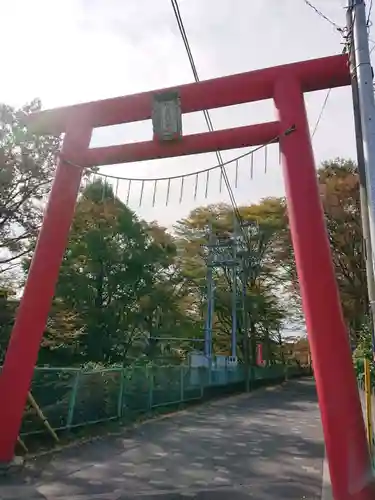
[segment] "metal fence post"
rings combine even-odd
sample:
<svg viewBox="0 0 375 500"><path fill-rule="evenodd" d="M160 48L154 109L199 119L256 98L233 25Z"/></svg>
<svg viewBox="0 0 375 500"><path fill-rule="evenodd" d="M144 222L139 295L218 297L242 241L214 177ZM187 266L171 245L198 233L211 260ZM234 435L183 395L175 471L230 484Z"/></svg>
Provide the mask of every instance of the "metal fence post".
<svg viewBox="0 0 375 500"><path fill-rule="evenodd" d="M71 427L73 422L76 399L76 398L78 390L81 373L81 372L80 368L76 373L72 389L71 395L70 395L68 412L67 421L67 430Z"/></svg>
<svg viewBox="0 0 375 500"><path fill-rule="evenodd" d="M153 400L154 380L154 376L152 368L151 367L151 370L149 366L146 367L147 378L149 383L148 392L148 402L149 410L151 410L153 406Z"/></svg>
<svg viewBox="0 0 375 500"><path fill-rule="evenodd" d="M205 385L204 384L205 372L205 367L198 367L197 370L198 370L200 386L200 396L202 400L204 397L204 389ZM204 376L202 376L202 372L204 375Z"/></svg>
<svg viewBox="0 0 375 500"><path fill-rule="evenodd" d="M253 390L254 386L254 381L255 377L254 368L251 363L249 363L248 372L248 388L249 392Z"/></svg>
<svg viewBox="0 0 375 500"><path fill-rule="evenodd" d="M120 383L118 400L117 415L120 419L123 415L123 400L125 376L125 370L124 368L120 370Z"/></svg>
<svg viewBox="0 0 375 500"><path fill-rule="evenodd" d="M180 401L183 402L184 400L184 365L180 366Z"/></svg>

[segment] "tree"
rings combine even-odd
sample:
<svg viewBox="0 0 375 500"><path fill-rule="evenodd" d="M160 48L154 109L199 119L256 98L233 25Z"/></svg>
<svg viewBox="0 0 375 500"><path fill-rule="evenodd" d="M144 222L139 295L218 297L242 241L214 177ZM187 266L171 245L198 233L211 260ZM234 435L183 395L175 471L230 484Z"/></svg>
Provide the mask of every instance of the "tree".
<svg viewBox="0 0 375 500"><path fill-rule="evenodd" d="M270 265L269 254L275 232L277 228L275 224L261 218L254 207L241 207L240 210L243 221L256 223L251 232L246 228L246 251L245 260L248 264L246 273L239 273L237 277L237 289L241 290L245 287L246 293L244 305L247 315L238 314L238 326L239 352L243 351L247 331L251 332L251 358L255 363L257 342L266 341L271 358L271 337L277 330L284 314L277 300L273 298L273 269ZM177 236L181 267L185 275L193 283L192 292L198 301L200 296L205 300L204 286L206 273L202 245L207 244L210 229L220 238L230 238L237 223L232 210L229 206L221 204L198 208L190 213L188 217L178 222L175 227ZM216 269L215 276L216 287L215 294L214 343L220 351L229 351L229 346L232 323L232 309L231 290L233 281L229 269L224 267ZM245 327L243 318L247 319ZM239 314L242 308L238 307Z"/></svg>
<svg viewBox="0 0 375 500"><path fill-rule="evenodd" d="M337 159L322 163L318 171L318 179L324 213L336 276L345 318L352 341L356 344L360 337L362 330L368 319L368 305L364 258L363 253L359 190L359 182L356 165L351 160ZM288 222L285 199L275 200L274 212L275 218L281 225L281 229L274 240L273 255L275 266L279 266L280 276L289 297L293 298L298 307L300 302L298 280ZM258 209L262 211L268 205L268 201L264 199L260 204Z"/></svg>
<svg viewBox="0 0 375 500"><path fill-rule="evenodd" d="M99 180L88 185L81 195L77 207L56 290L55 309L60 303L60 310L69 311L72 322L69 335L66 327L65 336L75 347L81 360L109 363L126 362L128 356L141 354L145 346L146 338L150 333L151 325L157 307L164 309L166 301L160 298L160 289L156 286L170 267L175 251L173 243L163 229L154 224L149 226L136 218L135 214L115 197L111 187Z"/></svg>
<svg viewBox="0 0 375 500"><path fill-rule="evenodd" d="M211 231L220 239L230 241L238 227L232 208L224 204L199 207L175 225L173 236L155 222L150 223L140 220L114 194L110 185L98 180L90 183L80 194L67 248L64 257L55 297L47 327L40 359L58 359L59 363L78 364L87 361L106 363L129 363L136 359L150 360L167 353L176 361L185 357L187 352L197 346L194 339L203 339L204 316L207 306L206 279L207 269L205 248ZM240 208L241 218L247 225L240 252L246 265L237 272L236 283L239 292L237 334L239 355L255 362L257 343L262 343L267 360L272 363L279 355L277 345L283 325L299 319L299 288L288 222L286 203L284 198L266 198L259 203ZM355 165L350 161L336 160L322 165L319 171L321 194L334 263L346 320L353 341L359 342L368 323L366 284L361 239L361 226L358 181ZM232 323L231 272L225 266L215 270L215 284L214 348L222 352L229 351ZM173 336L177 341L164 340Z"/></svg>
<svg viewBox="0 0 375 500"><path fill-rule="evenodd" d="M36 136L30 133L25 126L25 116L40 109L41 105L40 101L36 100L19 110L4 104L0 105L0 279L2 279L20 265L20 258L30 253L42 219L43 206L50 189L53 176L57 153L60 146L60 138L52 136Z"/></svg>
<svg viewBox="0 0 375 500"><path fill-rule="evenodd" d="M344 314L352 340L356 344L360 337L363 327L367 321L368 315L368 303L366 273L365 267L360 207L359 180L356 166L352 161L338 159L337 160L323 163L319 173L319 180L328 233Z"/></svg>
<svg viewBox="0 0 375 500"><path fill-rule="evenodd" d="M3 361L9 339L10 330L13 323L15 312L18 305L18 301L14 297L15 293L13 289L5 286L1 286L0 289L0 364Z"/></svg>

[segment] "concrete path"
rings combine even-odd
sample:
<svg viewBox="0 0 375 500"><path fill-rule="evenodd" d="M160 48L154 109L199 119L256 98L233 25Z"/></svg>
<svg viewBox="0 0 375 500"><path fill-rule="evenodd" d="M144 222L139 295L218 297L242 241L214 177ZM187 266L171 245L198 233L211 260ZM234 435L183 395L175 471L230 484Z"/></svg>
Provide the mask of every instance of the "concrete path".
<svg viewBox="0 0 375 500"><path fill-rule="evenodd" d="M200 406L160 420L148 422L133 430L125 430L122 435L69 449L36 464L25 472L25 477L4 481L0 490L0 499L61 500L132 500L180 500L184 499L213 500L240 500L244 499L267 500L310 500L321 499L324 449L319 413L313 381L308 380L292 381L281 387L266 389Z"/></svg>

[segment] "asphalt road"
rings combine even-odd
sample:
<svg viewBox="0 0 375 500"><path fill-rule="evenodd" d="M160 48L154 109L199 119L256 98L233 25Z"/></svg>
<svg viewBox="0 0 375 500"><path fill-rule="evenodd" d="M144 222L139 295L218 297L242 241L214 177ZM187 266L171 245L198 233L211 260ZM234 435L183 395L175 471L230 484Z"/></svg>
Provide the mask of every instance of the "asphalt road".
<svg viewBox="0 0 375 500"><path fill-rule="evenodd" d="M35 463L21 477L4 480L0 490L0 499L65 500L123 500L127 499L150 500L240 500L244 499L267 500L321 500L324 446L314 385L311 380L299 380L276 388L262 389L251 394L233 397L200 406L163 419L146 423L133 430L124 430L123 434L62 451L54 456Z"/></svg>

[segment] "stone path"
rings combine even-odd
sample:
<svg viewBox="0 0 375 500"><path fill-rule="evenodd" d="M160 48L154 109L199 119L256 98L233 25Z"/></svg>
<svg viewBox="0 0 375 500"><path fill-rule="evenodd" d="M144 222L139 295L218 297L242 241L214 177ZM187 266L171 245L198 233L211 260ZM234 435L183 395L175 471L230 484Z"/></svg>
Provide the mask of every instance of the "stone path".
<svg viewBox="0 0 375 500"><path fill-rule="evenodd" d="M148 422L133 430L124 430L122 435L65 450L46 460L39 461L25 471L24 477L5 481L0 487L0 499L61 500L123 500L127 499L152 500L240 500L244 499L267 500L316 500L321 498L324 448L318 407L313 381L301 379L276 388L266 389L200 406L161 420Z"/></svg>

